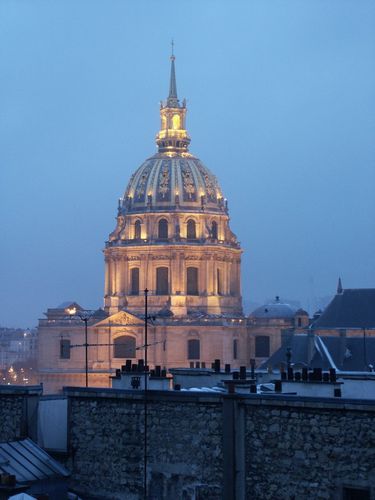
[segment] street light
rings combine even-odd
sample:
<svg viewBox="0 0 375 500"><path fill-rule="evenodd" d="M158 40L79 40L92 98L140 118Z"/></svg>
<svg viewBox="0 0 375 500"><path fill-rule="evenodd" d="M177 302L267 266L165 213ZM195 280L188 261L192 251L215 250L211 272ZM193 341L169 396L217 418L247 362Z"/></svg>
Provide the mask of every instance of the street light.
<svg viewBox="0 0 375 500"><path fill-rule="evenodd" d="M88 331L88 321L90 318L92 313L85 311L81 311L77 313L77 308L75 307L68 307L66 310L70 317L77 316L85 323L85 341L84 345L85 349L85 386L88 387Z"/></svg>

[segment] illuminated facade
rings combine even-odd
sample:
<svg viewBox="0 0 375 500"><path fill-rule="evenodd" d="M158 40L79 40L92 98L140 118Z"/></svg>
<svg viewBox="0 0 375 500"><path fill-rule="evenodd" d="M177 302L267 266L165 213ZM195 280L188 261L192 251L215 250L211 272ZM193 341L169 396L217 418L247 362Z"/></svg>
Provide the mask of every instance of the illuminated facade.
<svg viewBox="0 0 375 500"><path fill-rule="evenodd" d="M161 129L156 138L159 152L144 162L132 176L123 197L119 203L116 229L110 235L105 250L106 273L105 288L105 309L112 314L124 308L134 312L143 312L144 300L141 292L146 288L150 291L149 307L155 313L166 308L177 317L183 317L192 313L242 315L240 278L241 250L236 238L230 229L227 203L215 177L199 160L187 151L190 140L185 127L186 103L180 104L177 97L174 62L172 55L170 90L166 103L161 105Z"/></svg>
<svg viewBox="0 0 375 500"><path fill-rule="evenodd" d="M228 205L215 176L188 149L190 141L186 128L186 101L180 103L177 94L175 71L175 59L172 54L169 96L160 109L161 127L156 137L158 152L143 163L131 177L123 197L119 202L116 227L109 237L104 250L105 262L105 286L104 311L90 320L88 336L90 385L110 386L109 376L128 359L136 360L144 357L144 289L149 289L148 310L152 317L148 323L149 339L148 358L150 366L175 367L209 367L216 358L235 367L249 364L249 355L246 322L242 309L241 286L241 247L229 225ZM66 309L58 308L47 311L47 319L40 320L39 329L40 346L39 371L47 392L54 392L64 385L82 385L84 381L84 349L72 347L84 342L82 321L68 314Z"/></svg>

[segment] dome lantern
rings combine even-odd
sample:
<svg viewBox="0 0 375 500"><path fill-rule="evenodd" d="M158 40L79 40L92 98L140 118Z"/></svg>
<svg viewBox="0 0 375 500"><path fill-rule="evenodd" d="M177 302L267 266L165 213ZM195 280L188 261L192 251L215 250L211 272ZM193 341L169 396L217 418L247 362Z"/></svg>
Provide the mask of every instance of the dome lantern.
<svg viewBox="0 0 375 500"><path fill-rule="evenodd" d="M168 156L172 156L183 153L188 151L188 147L190 139L185 128L186 111L187 111L185 98L181 105L178 98L175 71L175 57L172 49L172 54L170 58L171 62L170 84L168 97L165 103L162 102L160 108L161 128L156 137L156 142L158 146L159 153L164 153Z"/></svg>

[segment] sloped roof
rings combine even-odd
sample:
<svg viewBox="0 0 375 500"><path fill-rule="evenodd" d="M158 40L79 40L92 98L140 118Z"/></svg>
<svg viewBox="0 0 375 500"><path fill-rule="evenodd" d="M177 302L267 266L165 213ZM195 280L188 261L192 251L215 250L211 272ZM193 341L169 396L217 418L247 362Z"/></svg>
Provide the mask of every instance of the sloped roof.
<svg viewBox="0 0 375 500"><path fill-rule="evenodd" d="M342 371L369 371L369 365L375 366L375 338L371 337L364 337L317 336L302 334L295 334L288 339L267 361L263 362L260 368L265 369L269 366L278 369L282 364L286 367L287 359L287 351L290 347L291 359L291 364L300 367L305 366L311 368L321 368L324 370L331 368L336 368ZM312 355L310 362L308 356L308 342L313 342L310 355Z"/></svg>
<svg viewBox="0 0 375 500"><path fill-rule="evenodd" d="M289 348L290 350L291 357L290 361L292 365L298 365L313 368L317 368L319 367L326 370L331 367L330 361L325 354L324 349L317 349L314 336L305 334L298 334L294 335L291 335L271 357L260 365L259 369L266 369L269 365L276 369L280 369L280 365L286 366L287 362L287 352ZM308 342L313 342L312 351L313 353L311 361L309 363L309 349Z"/></svg>
<svg viewBox="0 0 375 500"><path fill-rule="evenodd" d="M349 371L369 371L369 364L375 366L375 338L369 337L345 337L343 340L338 337L328 337L322 337L323 341L330 353L335 364L340 370ZM340 341L345 341L344 347L342 349Z"/></svg>
<svg viewBox="0 0 375 500"><path fill-rule="evenodd" d="M0 443L0 473L7 473L16 476L17 483L22 484L54 477L65 477L69 476L68 470L55 460L29 438L28 438L23 440L3 443Z"/></svg>
<svg viewBox="0 0 375 500"><path fill-rule="evenodd" d="M318 319L312 325L312 329L345 328L375 328L375 289L345 289L341 293L337 293Z"/></svg>

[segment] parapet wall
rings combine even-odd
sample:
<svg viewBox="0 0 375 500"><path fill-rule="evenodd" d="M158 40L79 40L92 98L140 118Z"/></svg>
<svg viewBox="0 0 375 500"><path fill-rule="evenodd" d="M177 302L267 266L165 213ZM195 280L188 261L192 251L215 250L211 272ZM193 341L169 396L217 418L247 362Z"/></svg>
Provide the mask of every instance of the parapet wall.
<svg viewBox="0 0 375 500"><path fill-rule="evenodd" d="M28 387L22 386L0 386L0 442L10 441L29 436L35 439L37 428L37 406L39 398L43 389L39 386L32 386Z"/></svg>
<svg viewBox="0 0 375 500"><path fill-rule="evenodd" d="M247 396L184 392L164 392L150 391L148 398L148 480L149 498L156 499L258 499L343 498L343 487L368 488L370 498L374 498L375 474L375 403L345 400L302 398L295 396ZM69 421L71 456L72 484L83 493L96 494L109 499L143 499L144 423L143 392L66 388L70 403Z"/></svg>
<svg viewBox="0 0 375 500"><path fill-rule="evenodd" d="M331 499L354 498L375 498L375 474L375 402L350 402L343 400L327 400L308 398L287 397L266 399L256 398L245 402L246 426L244 439L246 444L246 498L259 499L297 499L308 498ZM369 490L369 496L344 496L344 488Z"/></svg>

